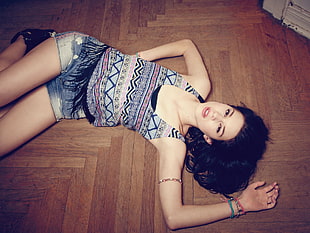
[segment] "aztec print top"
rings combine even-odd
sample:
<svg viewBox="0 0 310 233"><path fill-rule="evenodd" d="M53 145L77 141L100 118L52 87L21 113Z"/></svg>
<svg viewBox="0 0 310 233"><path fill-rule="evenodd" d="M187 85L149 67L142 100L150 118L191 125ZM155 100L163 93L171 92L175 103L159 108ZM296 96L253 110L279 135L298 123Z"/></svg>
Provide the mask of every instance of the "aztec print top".
<svg viewBox="0 0 310 233"><path fill-rule="evenodd" d="M87 102L89 111L95 118L93 125L98 127L103 126L115 126L121 124L128 128L136 131L149 140L164 137L171 137L180 139L184 142L185 140L179 131L167 123L157 115L151 101L154 91L164 85L173 85L193 94L203 102L203 100L197 91L188 83L184 79L181 75L174 71L170 70L155 63L147 61L135 56L126 55L115 49L110 47L105 52L99 61L89 81L87 91Z"/></svg>

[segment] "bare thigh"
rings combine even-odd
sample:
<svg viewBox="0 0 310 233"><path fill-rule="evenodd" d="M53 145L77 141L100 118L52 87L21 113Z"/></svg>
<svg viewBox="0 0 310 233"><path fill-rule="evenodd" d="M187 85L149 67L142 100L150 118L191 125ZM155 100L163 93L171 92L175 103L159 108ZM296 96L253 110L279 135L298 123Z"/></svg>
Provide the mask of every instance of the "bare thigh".
<svg viewBox="0 0 310 233"><path fill-rule="evenodd" d="M0 118L0 156L5 154L17 148L56 122L56 120L51 106L49 97L47 89L45 86L40 86L42 87L37 88L22 98L6 113Z"/></svg>
<svg viewBox="0 0 310 233"><path fill-rule="evenodd" d="M8 67L19 60L23 57L26 50L26 45L23 38L20 38L15 41L15 42L11 44L5 49L0 53L0 71L1 71Z"/></svg>
<svg viewBox="0 0 310 233"><path fill-rule="evenodd" d="M0 72L0 106L4 106L14 100L37 87L47 82L57 76L60 72L60 63L57 46L54 38L50 38L40 44L31 51L25 56L15 63Z"/></svg>

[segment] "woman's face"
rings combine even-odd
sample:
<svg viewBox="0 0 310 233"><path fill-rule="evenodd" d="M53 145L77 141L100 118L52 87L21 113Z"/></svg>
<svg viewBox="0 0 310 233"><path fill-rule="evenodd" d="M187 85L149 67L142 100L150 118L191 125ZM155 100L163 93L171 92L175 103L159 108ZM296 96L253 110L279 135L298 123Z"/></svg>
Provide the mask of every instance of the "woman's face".
<svg viewBox="0 0 310 233"><path fill-rule="evenodd" d="M244 118L242 114L237 110L230 106L229 105L216 102L207 102L202 104L201 104L196 113L198 127L207 137L218 140L229 140L237 136L244 124Z"/></svg>

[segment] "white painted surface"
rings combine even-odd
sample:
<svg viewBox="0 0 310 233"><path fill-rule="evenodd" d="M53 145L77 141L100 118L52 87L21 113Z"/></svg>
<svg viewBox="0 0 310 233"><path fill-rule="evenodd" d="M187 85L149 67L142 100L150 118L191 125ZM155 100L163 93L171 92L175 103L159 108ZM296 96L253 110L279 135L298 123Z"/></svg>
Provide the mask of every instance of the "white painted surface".
<svg viewBox="0 0 310 233"><path fill-rule="evenodd" d="M301 34L310 39L310 0L264 0L263 8L267 11L271 13L274 17L282 21L283 24L291 28L297 32Z"/></svg>

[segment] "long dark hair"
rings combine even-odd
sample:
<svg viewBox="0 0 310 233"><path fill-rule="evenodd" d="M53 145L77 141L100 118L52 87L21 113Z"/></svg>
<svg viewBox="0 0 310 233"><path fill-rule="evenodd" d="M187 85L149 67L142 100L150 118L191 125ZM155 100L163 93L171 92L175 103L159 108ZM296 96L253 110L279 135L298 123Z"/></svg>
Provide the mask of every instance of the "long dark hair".
<svg viewBox="0 0 310 233"><path fill-rule="evenodd" d="M220 193L226 195L232 194L237 191L244 190L247 186L251 177L254 173L256 169L258 160L260 160L266 149L266 143L269 139L269 132L262 119L251 110L245 107L237 106L232 106L243 114L245 122L241 130L235 138L225 141L214 140L211 146L203 139L203 134L198 128L192 127L189 130L186 139L188 152L185 163L187 170L193 174L195 180L203 187L214 193Z"/></svg>

